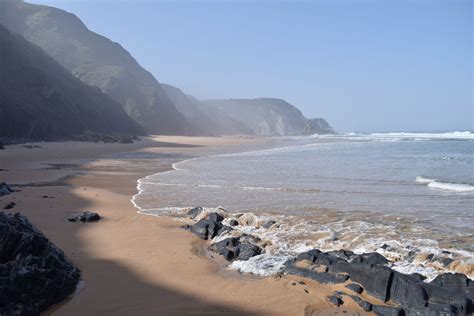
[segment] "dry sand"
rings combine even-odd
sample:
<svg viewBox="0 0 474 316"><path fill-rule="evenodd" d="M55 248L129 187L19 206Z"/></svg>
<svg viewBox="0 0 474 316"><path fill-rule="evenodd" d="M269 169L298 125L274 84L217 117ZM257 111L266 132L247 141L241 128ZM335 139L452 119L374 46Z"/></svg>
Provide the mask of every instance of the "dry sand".
<svg viewBox="0 0 474 316"><path fill-rule="evenodd" d="M0 180L16 186L21 191L0 198L0 207L11 201L18 203L14 210L23 213L81 269L83 282L75 295L66 302L50 309L46 314L63 315L292 315L328 315L365 313L353 302L348 299L343 308L334 308L325 297L343 286L324 286L306 279L301 285L298 277L260 278L226 270L215 260L208 258L203 251L205 244L194 235L179 228L180 224L170 218L139 215L129 199L136 193L136 180L149 174L170 169L170 163L205 154L244 150L272 145L270 140L245 138L192 138L168 136L150 138L133 144L100 144L71 142L34 144L42 147L29 149L21 145L9 146L0 153L0 169ZM87 224L66 222L66 218L71 213L86 210L98 212L105 218L99 222Z"/></svg>

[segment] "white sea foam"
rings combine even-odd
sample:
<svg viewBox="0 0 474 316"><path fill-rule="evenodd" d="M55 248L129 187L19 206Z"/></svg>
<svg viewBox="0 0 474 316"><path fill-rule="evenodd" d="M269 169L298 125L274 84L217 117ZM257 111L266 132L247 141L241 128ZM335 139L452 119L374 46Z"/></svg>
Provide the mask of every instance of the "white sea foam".
<svg viewBox="0 0 474 316"><path fill-rule="evenodd" d="M417 176L416 178L416 182L422 184L427 184L427 187L432 188L452 191L463 192L469 192L474 191L474 186L467 184L455 183L451 183L438 181L435 179L425 177L421 176Z"/></svg>
<svg viewBox="0 0 474 316"><path fill-rule="evenodd" d="M315 138L334 138L347 139L358 140L381 141L404 141L435 140L474 140L474 133L469 131L453 131L455 132L437 133L413 133L403 132L381 133L362 134L360 133L351 133L335 134L323 135L315 134L308 137Z"/></svg>
<svg viewBox="0 0 474 316"><path fill-rule="evenodd" d="M238 260L233 262L229 267L230 269L237 270L244 273L251 273L262 276L270 276L275 275L282 271L286 262L293 257L289 256L263 254L253 257L246 261L242 261Z"/></svg>
<svg viewBox="0 0 474 316"><path fill-rule="evenodd" d="M446 266L443 271L422 262L415 262L409 258L408 253L412 251L442 255L442 251L435 240L423 239L431 233L422 231L415 238L400 235L396 223L390 225L391 221L382 220L370 223L365 221L346 221L345 216L328 223L318 223L306 222L305 217L297 218L280 215L250 214L255 217L254 224L240 225L234 228L246 234L257 236L268 243L264 254L253 258L248 261L236 261L231 264L230 268L245 272L253 273L264 276L276 274L281 271L284 263L290 258L301 252L316 248L326 251L342 249L350 249L358 253L376 251L393 260L393 268L405 273L418 272L431 279L439 273L451 271ZM132 198L132 202L138 208L141 213L149 215L178 215L177 218L181 218L189 208L170 207L142 209L135 203L137 198L145 189L146 194L162 188L153 188L154 185L176 185L197 186L213 188L238 188L244 190L286 190L290 188L275 188L254 186L220 185L197 183L180 184L166 183L158 183L158 178L155 174L139 180L137 186L139 193ZM474 191L474 187L466 184L445 183L426 177L416 177L416 182L434 188L455 191ZM353 134L344 136L352 139L365 136L364 140L385 140L392 141L409 139L416 140L429 136L417 134L410 137L409 133L392 133L387 136L378 134L368 135ZM315 146L315 143L306 145L277 148L229 155L255 156L266 155L288 151L305 150L305 146ZM474 262L474 255L468 251L464 253L455 249L446 249L452 252L455 258L460 257L465 262L470 263ZM429 139L472 139L472 133L468 132L458 134L454 133L450 138L445 134L441 137L435 138L431 133ZM187 167L183 163L200 158L194 158L173 164L173 170L168 172L181 171ZM278 224L268 229L262 227L264 222L270 219L276 219ZM390 244L393 249L389 250L379 249L382 244ZM394 238L399 238L396 245ZM413 231L419 229L413 226Z"/></svg>

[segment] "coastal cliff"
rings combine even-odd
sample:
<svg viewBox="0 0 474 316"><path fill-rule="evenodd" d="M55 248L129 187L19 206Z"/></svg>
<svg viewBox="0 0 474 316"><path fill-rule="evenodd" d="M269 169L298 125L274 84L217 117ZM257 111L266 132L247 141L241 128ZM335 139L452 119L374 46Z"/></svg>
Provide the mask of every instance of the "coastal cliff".
<svg viewBox="0 0 474 316"><path fill-rule="evenodd" d="M88 86L76 78L35 45L27 41L19 35L11 32L0 25L0 131L0 136L15 139L44 140L53 140L69 138L87 131L98 133L113 133L127 135L144 134L144 130L127 115L119 104L96 88Z"/></svg>
<svg viewBox="0 0 474 316"><path fill-rule="evenodd" d="M40 47L49 55L83 82L89 85L97 87L116 101L121 104L127 113L150 133L171 134L193 134L192 127L176 109L152 74L142 68L136 60L119 44L89 30L79 18L73 14L53 7L31 4L19 1L0 1L0 23Z"/></svg>

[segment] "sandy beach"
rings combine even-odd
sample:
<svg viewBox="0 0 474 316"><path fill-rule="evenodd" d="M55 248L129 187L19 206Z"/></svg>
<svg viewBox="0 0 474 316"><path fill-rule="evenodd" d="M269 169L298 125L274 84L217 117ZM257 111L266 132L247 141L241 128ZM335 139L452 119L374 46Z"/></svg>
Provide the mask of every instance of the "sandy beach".
<svg viewBox="0 0 474 316"><path fill-rule="evenodd" d="M55 143L36 143L40 148L28 148L23 145L8 146L6 150L0 152L1 164L0 178L20 191L0 198L1 205L14 201L18 205L12 210L24 214L52 241L63 250L68 258L82 270L82 282L76 294L66 302L48 310L46 314L61 315L201 315L306 315L365 314L358 305L348 299L342 308L336 308L327 301L326 297L344 285L326 286L296 277L260 278L226 270L217 258L211 258L205 251L205 243L191 233L180 228L181 223L170 218L139 215L129 199L136 193L136 181L147 175L170 169L173 162L207 154L240 151L274 145L264 138L194 138L168 136L148 138L134 144L102 144L73 142ZM88 210L98 212L104 219L97 223L70 223L65 219L72 213ZM374 298L364 297L370 302Z"/></svg>

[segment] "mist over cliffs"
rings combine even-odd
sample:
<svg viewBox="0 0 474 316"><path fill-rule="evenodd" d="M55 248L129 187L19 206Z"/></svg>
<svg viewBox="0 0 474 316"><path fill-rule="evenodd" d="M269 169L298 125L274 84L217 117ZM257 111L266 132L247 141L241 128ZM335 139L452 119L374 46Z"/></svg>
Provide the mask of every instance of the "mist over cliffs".
<svg viewBox="0 0 474 316"><path fill-rule="evenodd" d="M335 133L332 128L323 118L308 119L303 115L299 109L282 99L270 98L244 99L206 100L201 101L191 96L184 93L179 89L172 86L163 84L165 91L173 101L177 108L189 121L200 122L199 129L206 134L229 135L248 135L277 136L311 134L322 134Z"/></svg>
<svg viewBox="0 0 474 316"><path fill-rule="evenodd" d="M48 140L63 139L89 131L99 133L135 134L144 135L144 130L126 114L120 104L113 100L98 89L88 86L75 77L35 45L27 41L23 37L8 30L0 24L0 136L19 139Z"/></svg>
<svg viewBox="0 0 474 316"><path fill-rule="evenodd" d="M55 85L56 91L71 97L55 100L54 108L57 113L63 105L65 111L71 108L71 104L86 103L85 107L101 109L111 103L111 99L121 106L130 118L121 130L134 134L145 131L152 134L201 135L208 136L231 135L249 135L276 136L335 132L324 119L308 119L294 106L281 99L267 98L252 99L198 100L175 87L159 83L152 74L140 66L130 53L119 44L89 30L80 19L73 14L53 7L26 3L18 0L0 0L0 23L10 30L20 35L43 50L42 55L47 54L75 79L84 83L82 90L75 90L75 94L68 90L59 91L60 84ZM9 91L2 89L0 111L11 113L15 108L22 109L25 105L23 96L15 93L24 90L16 89ZM27 107L40 109L53 101L45 99L31 91L25 94L30 96ZM47 132L36 135L64 136L71 135L60 127L63 122L57 122L51 118ZM25 92L34 77L27 71L15 74L16 84L23 83ZM17 121L18 130L29 130L26 121ZM50 68L40 70L47 76L52 75ZM74 85L69 78L64 85L70 87ZM107 101L97 102L99 97L105 100L103 94L108 95ZM46 112L39 111L38 116L49 117ZM93 90L96 99L90 98ZM0 136L7 136L5 129ZM81 126L73 129L80 130L85 126ZM14 134L25 135L23 131ZM84 96L78 94L83 90Z"/></svg>
<svg viewBox="0 0 474 316"><path fill-rule="evenodd" d="M98 87L122 105L127 113L150 133L171 134L189 134L193 132L191 127L177 110L164 92L158 81L149 72L142 68L134 58L119 44L89 30L77 16L56 8L17 1L11 1L0 0L0 24L4 25L11 30L20 34L33 43L40 47L75 76L87 84Z"/></svg>

